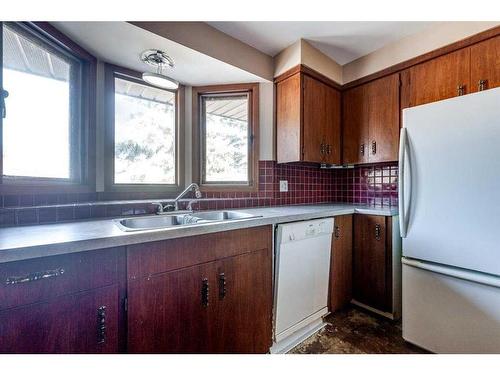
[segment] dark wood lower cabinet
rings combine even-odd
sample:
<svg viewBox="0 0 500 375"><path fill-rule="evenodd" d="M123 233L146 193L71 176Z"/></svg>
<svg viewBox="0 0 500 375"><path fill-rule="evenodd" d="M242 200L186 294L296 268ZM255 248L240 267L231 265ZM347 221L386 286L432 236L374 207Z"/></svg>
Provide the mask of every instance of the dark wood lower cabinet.
<svg viewBox="0 0 500 375"><path fill-rule="evenodd" d="M179 252L178 247L185 248L185 240L163 241L159 243L144 244L142 254L137 246L129 249L128 266L128 351L135 353L267 353L271 345L272 333L272 233L271 226L204 235L193 238L191 242L198 244L182 264L206 258L198 256L196 252L213 254L213 261L161 273L161 268L170 269L170 262L154 263L152 259L168 259Z"/></svg>
<svg viewBox="0 0 500 375"><path fill-rule="evenodd" d="M357 301L381 311L390 311L391 294L392 286L390 275L392 252L390 246L390 236L387 236L386 216L364 215L354 215L354 233L353 256L353 298Z"/></svg>
<svg viewBox="0 0 500 375"><path fill-rule="evenodd" d="M143 278L129 282L128 289L128 351L132 353L208 353L213 352L213 338L214 334L212 325L216 293L216 283L215 262L204 264Z"/></svg>
<svg viewBox="0 0 500 375"><path fill-rule="evenodd" d="M98 289L59 297L46 301L6 310L0 312L0 353L114 353L118 351L118 285L113 285Z"/></svg>
<svg viewBox="0 0 500 375"><path fill-rule="evenodd" d="M267 353L271 345L272 333L272 262L270 249L264 249L247 254L224 259L217 263L217 290L215 291L217 300L215 322L214 326L216 339L215 353Z"/></svg>
<svg viewBox="0 0 500 375"><path fill-rule="evenodd" d="M329 308L331 312L337 311L347 306L350 302L352 298L352 258L353 236L353 215L343 215L334 217L334 230L332 244L330 280L330 289Z"/></svg>

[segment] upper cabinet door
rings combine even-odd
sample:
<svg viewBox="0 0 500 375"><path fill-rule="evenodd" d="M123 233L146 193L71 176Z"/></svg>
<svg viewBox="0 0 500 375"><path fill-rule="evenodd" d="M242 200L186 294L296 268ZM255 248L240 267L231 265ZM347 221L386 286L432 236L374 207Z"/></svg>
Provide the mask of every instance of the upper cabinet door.
<svg viewBox="0 0 500 375"><path fill-rule="evenodd" d="M399 115L399 86L400 88L399 74L394 74L371 82L367 86L368 105L369 141L368 150L369 158L369 162L398 161L399 126L400 122Z"/></svg>
<svg viewBox="0 0 500 375"><path fill-rule="evenodd" d="M494 88L500 86L500 36L495 37L474 45L470 48L471 68L471 92L482 91L482 90Z"/></svg>
<svg viewBox="0 0 500 375"><path fill-rule="evenodd" d="M277 160L279 163L288 162L292 162L301 160L302 153L301 146L301 78L300 74L296 74L276 84L276 111L277 133Z"/></svg>
<svg viewBox="0 0 500 375"><path fill-rule="evenodd" d="M466 94L471 92L470 77L470 49L466 48L442 56L417 65L409 69L409 101L408 106L414 106L446 99Z"/></svg>
<svg viewBox="0 0 500 375"><path fill-rule="evenodd" d="M303 161L318 163L340 164L340 136L340 91L320 80L303 73L297 73L276 83L276 111L277 133L277 159L279 163Z"/></svg>
<svg viewBox="0 0 500 375"><path fill-rule="evenodd" d="M326 162L326 150L325 145L329 142L326 138L327 116L326 93L326 85L304 74L303 79L303 161L316 162Z"/></svg>
<svg viewBox="0 0 500 375"><path fill-rule="evenodd" d="M329 86L326 86L325 94L326 108L325 138L327 139L326 162L330 164L341 164L341 158L341 100L339 91Z"/></svg>
<svg viewBox="0 0 500 375"><path fill-rule="evenodd" d="M366 85L362 85L348 90L343 93L343 162L346 164L351 164L364 163L368 162L368 109L368 102L366 99Z"/></svg>

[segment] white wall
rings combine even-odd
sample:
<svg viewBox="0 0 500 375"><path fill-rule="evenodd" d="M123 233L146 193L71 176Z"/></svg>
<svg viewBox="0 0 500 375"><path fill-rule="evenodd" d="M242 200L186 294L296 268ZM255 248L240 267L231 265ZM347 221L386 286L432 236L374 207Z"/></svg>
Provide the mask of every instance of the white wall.
<svg viewBox="0 0 500 375"><path fill-rule="evenodd" d="M373 73L407 60L455 42L494 27L500 25L499 21L493 22L443 22L426 29L420 33L414 34L387 45L373 52L343 66L343 83L347 83Z"/></svg>
<svg viewBox="0 0 500 375"><path fill-rule="evenodd" d="M334 81L340 84L342 83L342 68L339 64L319 50L307 42L306 40L301 39L286 48L274 57L274 75L275 77L300 64L306 65L306 66L319 72Z"/></svg>
<svg viewBox="0 0 500 375"><path fill-rule="evenodd" d="M268 83L260 83L259 88L260 98L259 105L260 115L259 113L260 139L260 160L274 160L274 84L270 82Z"/></svg>

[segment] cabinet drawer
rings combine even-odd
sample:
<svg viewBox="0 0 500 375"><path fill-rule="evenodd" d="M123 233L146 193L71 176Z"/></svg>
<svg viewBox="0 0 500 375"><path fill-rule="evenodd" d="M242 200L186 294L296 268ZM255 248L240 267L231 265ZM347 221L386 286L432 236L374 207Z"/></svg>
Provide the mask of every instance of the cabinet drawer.
<svg viewBox="0 0 500 375"><path fill-rule="evenodd" d="M147 276L204 263L223 258L233 256L267 248L271 249L272 235L272 226L262 226L260 227L248 228L169 240L143 244L132 245L127 248L127 268L128 278L132 280L142 276Z"/></svg>
<svg viewBox="0 0 500 375"><path fill-rule="evenodd" d="M110 249L41 258L16 262L7 263L0 265L0 310L42 301L53 297L108 285L115 283L118 279L117 274L119 248Z"/></svg>
<svg viewBox="0 0 500 375"><path fill-rule="evenodd" d="M0 312L0 353L116 353L118 349L118 308L119 304L118 285L116 284L111 286L64 296L38 303L7 310Z"/></svg>

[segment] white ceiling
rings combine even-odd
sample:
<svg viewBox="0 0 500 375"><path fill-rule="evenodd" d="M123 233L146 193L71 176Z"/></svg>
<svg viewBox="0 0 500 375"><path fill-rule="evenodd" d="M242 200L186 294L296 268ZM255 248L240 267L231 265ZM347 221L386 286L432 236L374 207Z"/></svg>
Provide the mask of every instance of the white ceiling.
<svg viewBox="0 0 500 375"><path fill-rule="evenodd" d="M212 26L227 34L240 40L269 55L274 56L288 46L300 39L304 39L340 64L343 65L404 37L421 31L435 22L385 22L317 21L304 22L300 21L282 21L234 22L207 22Z"/></svg>
<svg viewBox="0 0 500 375"><path fill-rule="evenodd" d="M184 46L126 22L52 22L53 25L98 58L104 61L142 72L147 71L153 72L154 68L147 65L140 61L140 55L142 51L153 48L163 50L174 59L175 65L174 69L164 69L163 73L183 84L192 86L228 83L251 82L263 81L260 77Z"/></svg>

